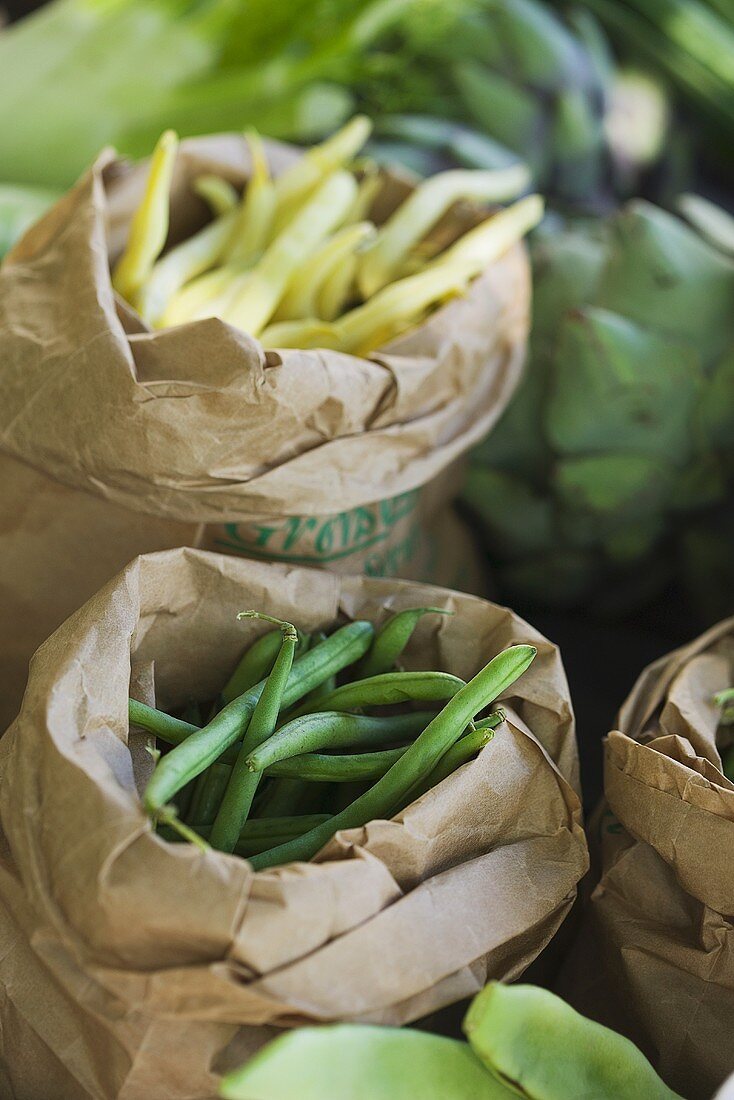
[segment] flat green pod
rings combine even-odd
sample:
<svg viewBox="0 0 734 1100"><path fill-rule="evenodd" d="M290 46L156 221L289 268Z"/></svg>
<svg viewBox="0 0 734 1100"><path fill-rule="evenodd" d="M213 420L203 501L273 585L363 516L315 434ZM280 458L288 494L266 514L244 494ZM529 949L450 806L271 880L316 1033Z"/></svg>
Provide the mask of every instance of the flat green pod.
<svg viewBox="0 0 734 1100"><path fill-rule="evenodd" d="M613 1031L585 1018L549 991L528 985L508 986L492 981L473 1001L464 1020L464 1030L474 1051L495 1077L517 1095L537 1100L681 1100L658 1076L649 1062L632 1042Z"/></svg>
<svg viewBox="0 0 734 1100"><path fill-rule="evenodd" d="M220 1095L227 1100L400 1100L512 1100L513 1093L487 1072L466 1043L416 1031L368 1026L334 1025L317 1028L302 1028L278 1038L253 1057L245 1066L223 1078Z"/></svg>

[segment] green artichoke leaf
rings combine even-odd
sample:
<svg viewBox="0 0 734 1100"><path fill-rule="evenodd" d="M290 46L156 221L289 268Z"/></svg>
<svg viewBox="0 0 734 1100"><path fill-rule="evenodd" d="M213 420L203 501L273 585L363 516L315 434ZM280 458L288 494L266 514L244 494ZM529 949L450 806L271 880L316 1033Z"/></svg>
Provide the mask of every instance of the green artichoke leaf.
<svg viewBox="0 0 734 1100"><path fill-rule="evenodd" d="M518 1095L535 1100L648 1100L681 1100L660 1079L649 1062L632 1042L608 1028L585 1018L548 990L528 985L507 986L491 981L471 1003L463 1025L470 1045L491 1072Z"/></svg>
<svg viewBox="0 0 734 1100"><path fill-rule="evenodd" d="M544 105L532 92L499 73L487 69L476 61L458 62L453 68L453 76L467 112L479 127L486 130L494 139L515 152L527 162L536 181L543 179L549 168L550 149L545 132L547 127Z"/></svg>
<svg viewBox="0 0 734 1100"><path fill-rule="evenodd" d="M690 342L699 350L705 365L722 353L734 339L734 262L704 240L679 218L645 201L630 202L614 221L610 259L602 278L595 304L668 336Z"/></svg>
<svg viewBox="0 0 734 1100"><path fill-rule="evenodd" d="M693 454L695 413L703 385L703 371L693 348L659 336L607 310L588 308L567 315L561 324L546 415L546 433L551 444L561 456L646 455L656 459L654 466L663 464L680 469Z"/></svg>
<svg viewBox="0 0 734 1100"><path fill-rule="evenodd" d="M578 79L578 74L584 69L582 52L572 36L546 5L533 0L489 0L488 8L501 53L497 60L503 62L504 70L518 81L540 90L551 92Z"/></svg>
<svg viewBox="0 0 734 1100"><path fill-rule="evenodd" d="M644 454L609 454L561 460L554 469L552 483L556 496L564 508L594 515L602 522L608 520L618 528L631 521L645 518L651 512L659 512L669 505L675 482L673 470L661 460Z"/></svg>
<svg viewBox="0 0 734 1100"><path fill-rule="evenodd" d="M702 431L706 445L720 452L731 475L734 475L734 341L731 348L717 363L702 397L701 410Z"/></svg>
<svg viewBox="0 0 734 1100"><path fill-rule="evenodd" d="M544 233L542 225L534 236L532 247L533 275L533 307L532 346L535 350L544 349L550 353L561 319L570 309L577 309L591 302L596 294L608 253L608 236L601 222L584 222L577 227ZM528 367L528 374L536 368L532 359Z"/></svg>
<svg viewBox="0 0 734 1100"><path fill-rule="evenodd" d="M542 421L547 372L547 363L541 356L535 356L525 373L509 406L495 427L472 454L472 464L490 466L527 480L538 486L543 484L552 457L544 436Z"/></svg>
<svg viewBox="0 0 734 1100"><path fill-rule="evenodd" d="M578 549L594 550L603 556L605 561L623 565L645 557L651 553L664 533L666 525L663 514L653 511L634 519L614 514L601 515L597 512L588 512L570 508L565 509L558 503L556 521L561 536L568 545Z"/></svg>
<svg viewBox="0 0 734 1100"><path fill-rule="evenodd" d="M498 554L509 559L551 549L554 545L553 512L552 500L546 495L536 492L528 484L517 478L492 469L473 467L468 470L463 497L469 507L476 513L482 525L487 531Z"/></svg>
<svg viewBox="0 0 734 1100"><path fill-rule="evenodd" d="M297 1029L277 1038L243 1066L223 1079L220 1095L227 1100L360 1100L513 1100L513 1092L490 1075L466 1043L413 1030L348 1024Z"/></svg>
<svg viewBox="0 0 734 1100"><path fill-rule="evenodd" d="M692 512L716 504L725 497L727 489L726 475L721 455L710 451L695 457L697 458L679 473L670 504L671 511L679 513ZM675 521L680 521L678 516Z"/></svg>
<svg viewBox="0 0 734 1100"><path fill-rule="evenodd" d="M604 578L602 556L592 552L583 553L563 548L547 556L535 557L494 566L502 591L515 598L553 607L562 607L576 604L582 600L586 600Z"/></svg>
<svg viewBox="0 0 734 1100"><path fill-rule="evenodd" d="M570 88L560 91L556 101L556 110L553 122L552 138L558 169L563 175L563 193L571 197L582 198L599 187L602 175L603 162L602 153L604 145L603 135L589 96L581 89Z"/></svg>

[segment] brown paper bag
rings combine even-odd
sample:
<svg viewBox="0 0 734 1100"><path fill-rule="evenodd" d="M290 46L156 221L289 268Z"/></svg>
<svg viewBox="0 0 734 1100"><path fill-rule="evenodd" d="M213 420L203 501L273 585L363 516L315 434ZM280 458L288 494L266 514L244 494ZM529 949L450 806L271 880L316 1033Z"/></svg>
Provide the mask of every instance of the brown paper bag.
<svg viewBox="0 0 734 1100"><path fill-rule="evenodd" d="M597 812L589 830L598 845L599 868L578 941L559 988L582 1010L626 1033L645 1050L669 1085L691 1100L707 1100L734 1067L731 1033L734 1028L734 819L734 786L722 773L716 738L720 714L712 695L734 684L734 619L728 619L689 644L651 665L641 676L619 714L618 727L607 739L605 753L605 803Z"/></svg>
<svg viewBox="0 0 734 1100"><path fill-rule="evenodd" d="M7 1097L17 1100L207 1100L215 1096L218 1077L283 1028L307 1022L350 1020L400 1025L478 991L489 977L516 978L550 940L572 904L588 862L577 793L578 769L571 705L559 654L553 645L509 611L477 598L428 586L355 577L181 549L140 557L67 621L35 655L21 714L0 742L0 1055ZM422 620L405 656L409 668L437 667L469 678L497 651L524 640L538 646L538 657L505 700L509 717L480 756L394 818L340 833L313 861L253 874L244 859L166 842L152 832L138 798L150 760L128 732L127 703L131 672L138 688L154 674L158 704L165 707L216 692L257 628L234 617L239 609L257 606L309 630L359 616L379 622L397 608L442 605L456 615Z"/></svg>
<svg viewBox="0 0 734 1100"><path fill-rule="evenodd" d="M109 269L124 242L130 217L145 183L145 166L126 166L107 153L66 197L19 242L0 269L0 665L0 728L17 714L29 656L55 627L136 554L183 544L347 572L404 576L483 592L482 572L469 534L447 507L457 488L459 457L493 427L519 380L528 323L529 281L526 253L518 245L474 283L469 293L435 312L426 323L365 359L328 351L264 351L255 339L215 319L153 332L112 292ZM250 164L244 140L225 136L183 142L173 178L171 242L204 224L206 210L190 189L193 177L212 170L241 185ZM383 220L410 188L403 180L389 175L372 215ZM436 230L451 236L476 220L474 209L460 207ZM273 142L267 147L274 173L292 161L295 153Z"/></svg>

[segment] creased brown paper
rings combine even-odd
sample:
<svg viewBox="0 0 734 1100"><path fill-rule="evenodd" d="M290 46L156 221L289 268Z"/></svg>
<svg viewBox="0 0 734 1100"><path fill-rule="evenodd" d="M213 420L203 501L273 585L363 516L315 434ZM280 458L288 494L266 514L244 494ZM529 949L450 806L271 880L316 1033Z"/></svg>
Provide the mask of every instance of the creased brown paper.
<svg viewBox="0 0 734 1100"><path fill-rule="evenodd" d="M669 1085L690 1100L708 1100L734 1066L731 1036L734 1025L734 785L722 774L717 735L720 713L713 700L714 694L734 684L734 619L730 619L645 669L618 716L618 728L607 738L605 754L605 799L590 833L598 843L600 864L579 939L560 987L582 1009L625 1032L645 1050Z"/></svg>
<svg viewBox="0 0 734 1100"><path fill-rule="evenodd" d="M183 544L347 572L404 576L483 591L471 537L446 507L456 491L460 455L487 433L502 413L519 379L528 325L529 281L526 253L519 245L476 281L467 295L436 311L426 323L365 359L328 351L264 351L258 342L215 318L153 333L112 291L109 270L124 241L129 219L144 185L146 166L127 166L106 153L70 193L24 236L0 269L0 723L7 724L17 712L30 653L77 607L136 554ZM172 188L172 242L204 223L206 212L190 185L201 172L214 171L241 185L250 166L244 140L225 136L187 141L181 145ZM389 176L373 213L379 222L404 195L408 185ZM272 142L267 151L275 173L294 158L294 151ZM474 214L455 211L441 230L463 227Z"/></svg>
<svg viewBox="0 0 734 1100"><path fill-rule="evenodd" d="M283 1026L342 1019L400 1025L477 991L489 976L516 978L550 940L571 906L588 861L577 793L578 771L571 704L558 650L510 611L474 597L433 587L333 574L182 549L138 558L72 617L35 655L21 714L0 742L0 1030L6 1094L14 1100L213 1100L219 1073L241 1061ZM342 832L311 862L253 874L243 859L166 842L153 834L140 806L125 714L132 668L137 688L150 683L152 662L158 703L164 707L215 693L259 628L235 618L241 608L259 607L309 630L359 616L379 622L394 609L423 605L445 606L456 614L422 620L405 655L408 668L437 667L469 678L495 653L514 642L533 642L539 655L505 700L509 716L481 755L393 819Z"/></svg>

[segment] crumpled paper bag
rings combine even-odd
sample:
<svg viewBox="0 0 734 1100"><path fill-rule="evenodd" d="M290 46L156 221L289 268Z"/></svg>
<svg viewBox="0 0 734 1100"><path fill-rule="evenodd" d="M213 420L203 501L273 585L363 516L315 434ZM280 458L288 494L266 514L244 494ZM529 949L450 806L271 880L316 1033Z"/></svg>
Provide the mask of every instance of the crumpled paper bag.
<svg viewBox="0 0 734 1100"><path fill-rule="evenodd" d="M722 775L717 734L720 712L712 700L715 693L734 684L734 619L729 619L645 669L623 707L605 745L605 799L589 828L598 865L579 937L559 987L580 1009L626 1033L645 1051L669 1085L690 1100L708 1100L734 1066L731 1038L734 1021L734 784Z"/></svg>
<svg viewBox="0 0 734 1100"><path fill-rule="evenodd" d="M0 684L0 726L16 716L30 654L69 614L138 553L184 545L371 575L399 575L483 592L482 571L469 533L447 507L458 487L460 456L491 429L512 396L521 370L528 325L530 287L526 253L518 245L474 283L468 294L436 311L424 324L366 358L325 351L264 351L258 342L216 318L154 332L112 290L109 273L144 185L146 166L124 164L108 152L48 214L24 236L0 268ZM183 141L174 174L170 239L174 244L206 221L206 209L190 188L196 175L214 171L241 185L249 171L249 157L242 137L221 136ZM372 215L382 221L411 188L401 177L388 176ZM474 209L461 206L436 230L451 236L477 219ZM285 145L268 143L268 157L276 174L297 155Z"/></svg>
<svg viewBox="0 0 734 1100"><path fill-rule="evenodd" d="M8 1100L214 1100L219 1074L242 1061L284 1026L342 1019L400 1025L478 991L489 977L516 978L551 939L572 904L588 858L580 814L574 721L558 650L512 612L477 598L434 587L358 577L180 549L139 557L63 625L35 655L21 714L0 742L0 1077ZM446 606L455 615L422 619L405 655L408 668L437 667L469 678L497 651L522 640L538 646L538 658L505 699L508 718L478 758L393 818L340 833L310 862L254 874L242 858L163 841L153 833L139 803L140 774L151 762L128 730L127 701L131 678L141 691L154 675L157 701L163 707L215 693L258 628L235 618L239 609L258 607L310 630L360 616L379 622L394 610L419 605Z"/></svg>

